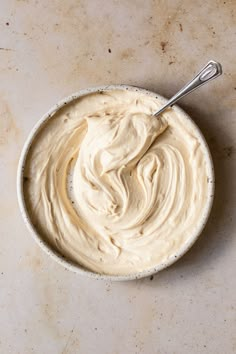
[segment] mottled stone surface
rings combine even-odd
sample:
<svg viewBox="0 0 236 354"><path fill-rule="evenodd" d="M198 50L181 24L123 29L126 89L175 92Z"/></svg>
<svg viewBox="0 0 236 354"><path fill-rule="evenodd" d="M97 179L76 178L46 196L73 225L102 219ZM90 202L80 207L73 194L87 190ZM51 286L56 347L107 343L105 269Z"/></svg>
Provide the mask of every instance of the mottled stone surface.
<svg viewBox="0 0 236 354"><path fill-rule="evenodd" d="M6 354L50 353L71 354L190 354L200 353L231 354L236 353L236 255L236 214L236 165L235 160L236 144L236 76L235 72L236 42L236 1L205 1L181 0L164 1L94 0L88 1L62 0L1 0L0 5L0 236L0 352ZM38 119L58 100L81 88L104 84L126 83L147 88L169 97L210 59L216 59L222 63L224 71L223 76L184 99L180 104L195 120L202 130L209 144L213 157L216 175L216 195L211 217L201 237L192 249L175 265L151 278L125 283L109 283L85 278L68 272L45 255L32 239L21 218L16 199L16 171L20 151L29 132Z"/></svg>

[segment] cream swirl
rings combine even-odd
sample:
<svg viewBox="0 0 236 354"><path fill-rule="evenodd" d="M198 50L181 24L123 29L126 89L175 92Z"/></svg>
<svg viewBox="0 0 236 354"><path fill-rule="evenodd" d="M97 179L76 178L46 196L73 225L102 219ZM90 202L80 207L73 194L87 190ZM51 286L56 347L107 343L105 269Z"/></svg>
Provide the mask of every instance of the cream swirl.
<svg viewBox="0 0 236 354"><path fill-rule="evenodd" d="M131 274L151 268L173 257L189 239L202 218L207 197L207 169L205 148L192 123L183 115L173 110L163 114L159 119L150 114L160 106L159 100L139 92L128 91L108 91L102 93L90 94L72 102L55 114L37 136L28 155L25 172L28 181L25 185L26 201L33 221L39 231L48 242L67 258L95 272L109 274Z"/></svg>

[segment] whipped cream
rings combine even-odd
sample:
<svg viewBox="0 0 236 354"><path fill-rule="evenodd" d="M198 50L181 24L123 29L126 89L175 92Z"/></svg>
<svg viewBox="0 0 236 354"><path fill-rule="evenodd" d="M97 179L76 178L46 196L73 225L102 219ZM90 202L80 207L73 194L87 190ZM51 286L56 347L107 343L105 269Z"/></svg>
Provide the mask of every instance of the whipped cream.
<svg viewBox="0 0 236 354"><path fill-rule="evenodd" d="M36 136L27 157L25 172L24 191L28 210L35 226L45 240L54 248L68 259L94 272L113 275L127 275L150 269L173 258L189 240L202 220L208 195L206 149L193 123L179 111L171 109L156 118L151 114L163 105L159 99L141 92L116 90L89 94L71 102L55 113Z"/></svg>

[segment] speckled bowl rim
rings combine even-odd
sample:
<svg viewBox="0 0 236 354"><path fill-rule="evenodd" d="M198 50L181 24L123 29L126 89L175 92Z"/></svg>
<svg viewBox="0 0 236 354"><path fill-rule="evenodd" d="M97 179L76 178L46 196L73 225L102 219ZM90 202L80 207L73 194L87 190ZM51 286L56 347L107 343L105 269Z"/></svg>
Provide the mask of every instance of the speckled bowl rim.
<svg viewBox="0 0 236 354"><path fill-rule="evenodd" d="M176 105L172 108L178 113L183 115L193 124L205 150L205 155L208 166L209 177L208 190L208 195L204 212L193 234L180 250L175 255L171 257L165 262L144 271L127 275L109 275L96 273L86 269L79 265L67 259L55 250L51 248L49 244L43 239L33 225L30 218L26 205L24 197L23 184L24 167L29 149L39 131L46 123L60 108L74 100L91 93L112 90L122 90L137 91L156 98L165 103L167 99L162 96L149 90L134 86L126 85L116 85L98 86L90 88L82 89L75 93L61 100L48 111L36 124L31 131L23 147L18 165L17 176L17 196L20 209L23 219L26 225L34 239L46 253L65 268L76 273L98 279L117 281L121 281L138 279L150 276L164 269L171 265L183 256L191 247L200 235L207 222L213 203L215 186L214 171L213 163L210 151L205 139L199 128L189 115Z"/></svg>

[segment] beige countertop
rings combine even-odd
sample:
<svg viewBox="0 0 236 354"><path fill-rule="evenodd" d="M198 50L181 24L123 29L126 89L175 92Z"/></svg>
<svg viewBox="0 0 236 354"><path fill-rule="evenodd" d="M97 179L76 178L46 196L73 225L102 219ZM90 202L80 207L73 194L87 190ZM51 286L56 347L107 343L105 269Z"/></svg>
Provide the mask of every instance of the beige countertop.
<svg viewBox="0 0 236 354"><path fill-rule="evenodd" d="M236 352L236 234L236 187L236 165L235 161L236 125L235 113L236 103L236 36L236 1L201 1L175 0L171 1L85 0L50 0L1 0L0 7L0 213L0 353L99 354L193 354L197 353L232 354ZM49 258L33 241L21 218L16 197L16 170L21 148L32 127L45 112L60 99L82 88L104 84L126 83L147 88L169 97L211 58L222 62L224 72L223 76L182 100L180 104L195 120L203 132L209 144L214 160L216 176L216 195L211 217L201 237L190 251L174 265L151 278L138 281L115 283L92 280L69 272Z"/></svg>

